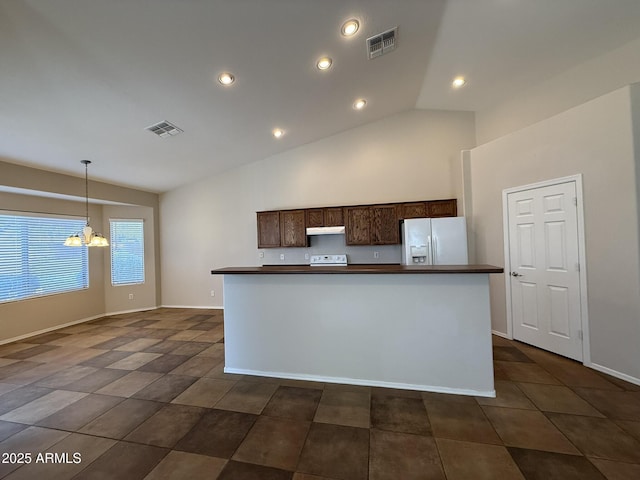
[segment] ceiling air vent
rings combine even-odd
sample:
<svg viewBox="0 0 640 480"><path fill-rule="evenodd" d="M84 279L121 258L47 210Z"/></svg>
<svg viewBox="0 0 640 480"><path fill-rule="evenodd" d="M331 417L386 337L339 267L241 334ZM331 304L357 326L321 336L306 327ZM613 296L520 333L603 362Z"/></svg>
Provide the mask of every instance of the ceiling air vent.
<svg viewBox="0 0 640 480"><path fill-rule="evenodd" d="M394 28L368 38L366 41L368 53L368 58L372 59L393 51L396 47L397 27Z"/></svg>
<svg viewBox="0 0 640 480"><path fill-rule="evenodd" d="M183 130L174 125L167 121L163 121L145 128L149 131L161 137L168 137L177 135L183 132Z"/></svg>

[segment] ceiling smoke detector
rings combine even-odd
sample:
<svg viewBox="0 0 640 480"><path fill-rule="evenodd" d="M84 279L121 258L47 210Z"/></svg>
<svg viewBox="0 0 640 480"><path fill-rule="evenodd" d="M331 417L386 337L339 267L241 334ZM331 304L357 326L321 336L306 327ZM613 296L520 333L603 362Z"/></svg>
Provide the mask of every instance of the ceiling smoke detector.
<svg viewBox="0 0 640 480"><path fill-rule="evenodd" d="M161 137L168 137L177 135L183 132L183 130L174 125L167 121L163 121L145 128L147 130Z"/></svg>
<svg viewBox="0 0 640 480"><path fill-rule="evenodd" d="M366 42L368 58L372 59L393 51L396 47L397 27L394 28L368 38L367 38Z"/></svg>

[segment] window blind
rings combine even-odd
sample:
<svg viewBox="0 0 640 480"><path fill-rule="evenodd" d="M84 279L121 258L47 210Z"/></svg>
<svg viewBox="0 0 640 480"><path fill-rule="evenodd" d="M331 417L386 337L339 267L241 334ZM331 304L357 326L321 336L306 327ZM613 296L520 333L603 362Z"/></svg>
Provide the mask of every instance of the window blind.
<svg viewBox="0 0 640 480"><path fill-rule="evenodd" d="M0 302L7 302L54 294L79 290L88 288L89 282L87 248L73 248L64 246L64 241L69 235L81 231L86 220L48 216L41 214L35 215L0 212Z"/></svg>
<svg viewBox="0 0 640 480"><path fill-rule="evenodd" d="M110 219L110 226L111 256L111 282L113 286L136 284L144 283L145 279L144 256L144 237L143 220L136 220L132 219L122 220L118 220Z"/></svg>

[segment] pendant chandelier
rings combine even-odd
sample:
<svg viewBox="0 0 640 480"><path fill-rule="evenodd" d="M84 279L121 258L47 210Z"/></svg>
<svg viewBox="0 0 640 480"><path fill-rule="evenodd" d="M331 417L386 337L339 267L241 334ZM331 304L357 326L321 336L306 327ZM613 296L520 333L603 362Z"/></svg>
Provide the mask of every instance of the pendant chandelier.
<svg viewBox="0 0 640 480"><path fill-rule="evenodd" d="M92 162L89 160L81 160L81 163L85 165L85 195L86 217L86 224L81 233L77 233L72 235L67 238L64 244L66 246L79 247L85 245L89 247L99 246L100 247L107 247L109 244L106 238L102 234L94 232L89 223L89 207L88 184L88 165Z"/></svg>

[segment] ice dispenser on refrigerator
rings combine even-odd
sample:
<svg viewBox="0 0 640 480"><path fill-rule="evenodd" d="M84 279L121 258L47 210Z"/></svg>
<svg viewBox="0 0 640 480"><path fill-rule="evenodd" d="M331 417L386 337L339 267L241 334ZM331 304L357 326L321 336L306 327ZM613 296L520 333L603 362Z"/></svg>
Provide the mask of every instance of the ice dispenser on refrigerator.
<svg viewBox="0 0 640 480"><path fill-rule="evenodd" d="M466 222L464 217L445 217L441 218L425 218L405 219L402 225L402 263L406 265L453 265L468 264Z"/></svg>

